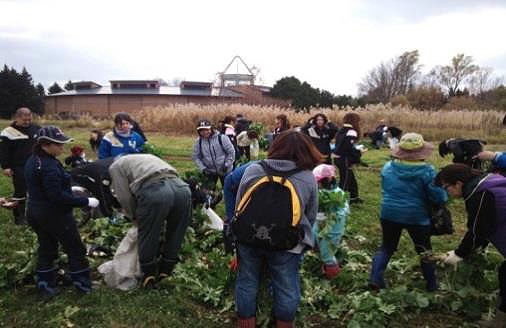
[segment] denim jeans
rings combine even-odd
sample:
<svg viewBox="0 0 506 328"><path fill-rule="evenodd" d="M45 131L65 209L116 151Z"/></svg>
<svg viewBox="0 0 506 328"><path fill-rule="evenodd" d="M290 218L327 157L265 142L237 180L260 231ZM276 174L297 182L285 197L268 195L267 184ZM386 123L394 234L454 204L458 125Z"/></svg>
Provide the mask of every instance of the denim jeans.
<svg viewBox="0 0 506 328"><path fill-rule="evenodd" d="M265 265L271 277L274 297L274 307L273 311L276 319L284 321L294 321L301 296L300 291L299 270L302 254L290 253L286 251L268 251L254 248L239 244L237 248L239 263L235 290L236 308L239 318L250 318L256 316L256 305L257 297L263 265Z"/></svg>

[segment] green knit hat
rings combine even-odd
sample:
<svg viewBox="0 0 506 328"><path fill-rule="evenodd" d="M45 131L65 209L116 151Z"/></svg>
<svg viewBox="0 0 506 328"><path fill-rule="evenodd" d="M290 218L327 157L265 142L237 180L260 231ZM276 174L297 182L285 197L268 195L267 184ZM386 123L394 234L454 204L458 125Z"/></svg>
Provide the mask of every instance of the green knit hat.
<svg viewBox="0 0 506 328"><path fill-rule="evenodd" d="M392 151L392 156L399 159L406 160L423 160L430 156L432 152L433 148L432 144L424 141L423 136L417 133L407 133L403 135L399 143Z"/></svg>

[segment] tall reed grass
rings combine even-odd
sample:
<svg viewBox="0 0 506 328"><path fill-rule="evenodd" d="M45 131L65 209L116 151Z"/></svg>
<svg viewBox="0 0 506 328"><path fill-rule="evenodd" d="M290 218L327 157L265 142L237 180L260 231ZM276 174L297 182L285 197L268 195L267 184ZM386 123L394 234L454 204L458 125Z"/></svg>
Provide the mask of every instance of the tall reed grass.
<svg viewBox="0 0 506 328"><path fill-rule="evenodd" d="M466 110L454 111L421 111L399 106L393 107L386 105L369 105L364 108L324 109L315 109L308 113L296 112L275 106L265 107L238 104L200 105L189 104L161 107L147 108L134 115L144 129L172 134L194 134L197 121L204 118L211 121L215 124L226 116L242 114L250 120L264 124L267 130L273 129L276 115L286 114L292 125L303 125L312 116L322 111L331 121L340 125L346 112L354 110L361 115L361 131L371 131L379 124L380 120L385 120L386 124L397 126L405 132L417 132L423 134L426 139L435 141L453 137L480 138L492 143L506 144L506 128L501 124L505 113L497 111L470 111Z"/></svg>

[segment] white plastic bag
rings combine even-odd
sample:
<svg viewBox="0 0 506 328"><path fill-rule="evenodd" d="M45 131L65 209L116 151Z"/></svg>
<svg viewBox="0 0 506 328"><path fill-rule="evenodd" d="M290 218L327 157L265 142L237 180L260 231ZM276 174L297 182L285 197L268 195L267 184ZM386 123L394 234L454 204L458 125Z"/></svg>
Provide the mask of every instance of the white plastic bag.
<svg viewBox="0 0 506 328"><path fill-rule="evenodd" d="M223 220L210 208L205 208L204 206L203 210L209 219L209 222L205 222L205 225L211 229L219 231L223 231L224 226L223 224Z"/></svg>
<svg viewBox="0 0 506 328"><path fill-rule="evenodd" d="M257 159L259 155L259 144L258 139L254 139L254 140L250 145L250 155L252 159Z"/></svg>
<svg viewBox="0 0 506 328"><path fill-rule="evenodd" d="M142 277L138 256L138 231L137 227L131 227L128 231L126 235L120 243L112 260L104 263L98 267L98 271L102 274L107 285L112 288L117 288L121 290L129 290L135 288L138 283L138 278Z"/></svg>

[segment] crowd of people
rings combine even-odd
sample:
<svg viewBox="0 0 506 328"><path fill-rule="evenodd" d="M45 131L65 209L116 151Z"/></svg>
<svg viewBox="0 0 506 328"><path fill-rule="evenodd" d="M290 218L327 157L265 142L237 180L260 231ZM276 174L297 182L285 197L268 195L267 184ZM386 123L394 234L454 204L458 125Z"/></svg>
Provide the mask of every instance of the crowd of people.
<svg viewBox="0 0 506 328"><path fill-rule="evenodd" d="M219 180L224 194L225 212L223 234L225 251L235 255L231 265L236 272L235 299L239 327L255 327L258 291L264 272L268 272L273 293L273 316L277 327L293 327L301 296L299 269L306 250L317 249L321 262L322 277L335 280L341 269L336 254L346 229L347 218L353 207L362 204L353 167L362 162L362 154L367 150L360 142L360 114L348 111L341 122L331 123L323 113L312 116L303 127L291 128L287 115L277 115L274 129L267 137L269 143L266 160L258 160L260 135L251 126L251 122L241 115L226 117L215 126L208 120L200 120L196 127L197 138L193 144L192 161L215 191ZM142 274L140 286L151 289L171 274L179 259L178 254L191 221L195 198L194 191L173 166L156 156L142 152L147 139L139 125L126 112L115 115L113 130L104 134L99 130L92 131L89 144L99 160L91 162L86 159L83 147L74 146L65 162L73 170L69 174L58 159L70 139L59 127L35 125L28 107L16 110L13 123L0 133L0 163L4 174L14 180L13 211L16 224L29 224L37 236L38 244L36 278L37 289L44 298L53 298L58 292L55 262L60 244L68 257L70 277L76 289L86 294L92 290L89 265L73 212L76 207L100 208L104 215L110 215L117 207L138 229L138 259ZM480 147L465 155L465 162L455 155L454 162L437 172L427 161L435 148L418 133L403 133L399 128L388 126L381 121L372 138L374 148L380 148L388 137L392 158L384 165L380 173L382 195L380 218L382 236L381 243L372 260L369 283L373 290L387 288L384 273L397 247L403 230L407 231L420 258L420 267L429 293L439 289L431 243L432 206L444 206L449 197L464 199L468 216L467 230L457 249L436 257L443 263L454 265L470 256L473 251L491 244L506 257L506 153L484 151ZM506 261L499 268L499 304L493 325L506 326ZM92 194L86 198L72 192L74 183L86 186ZM473 166L476 160L492 162L492 169L487 174ZM445 142L442 147L464 147L470 140L459 140L464 144Z"/></svg>

